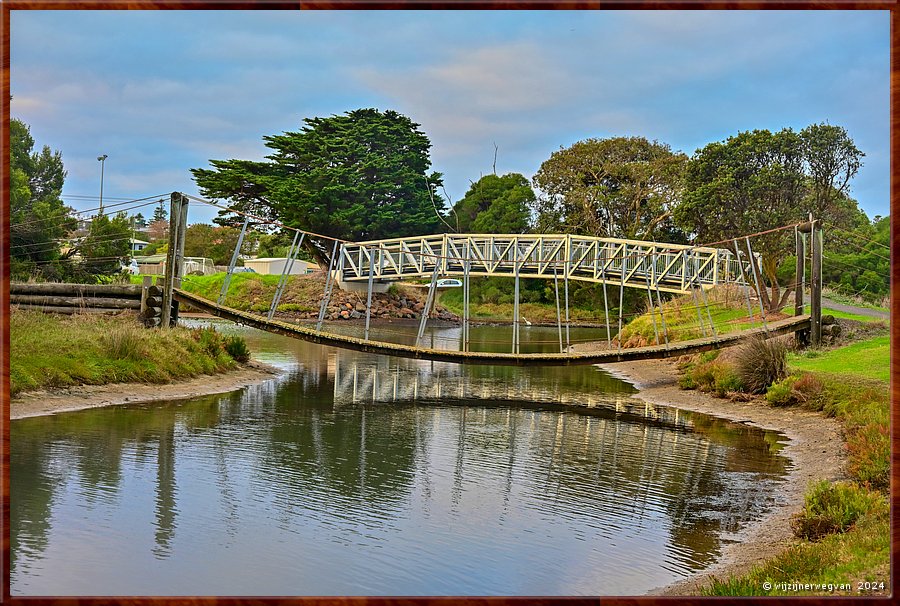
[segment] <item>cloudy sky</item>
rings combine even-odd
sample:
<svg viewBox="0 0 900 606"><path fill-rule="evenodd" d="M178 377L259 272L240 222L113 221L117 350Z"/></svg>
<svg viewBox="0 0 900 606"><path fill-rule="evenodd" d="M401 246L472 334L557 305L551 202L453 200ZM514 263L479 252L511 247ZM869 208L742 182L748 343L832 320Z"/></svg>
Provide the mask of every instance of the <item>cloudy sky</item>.
<svg viewBox="0 0 900 606"><path fill-rule="evenodd" d="M433 168L444 173L447 193L457 201L480 175L490 173L496 143L498 173L520 172L530 178L553 151L589 137L637 135L664 142L687 153L745 130L795 128L824 121L844 127L867 157L851 192L870 217L889 213L889 15L887 11L584 12L286 11L13 11L11 15L11 115L30 124L36 143L61 150L68 175L63 196L75 209L95 208L100 184L99 154L105 154L104 202L178 192L198 194L188 169L208 166L208 159L263 159L262 135L298 130L304 117L335 115L364 106L398 110L418 123L431 140ZM190 222L208 221L216 213L191 206Z"/></svg>

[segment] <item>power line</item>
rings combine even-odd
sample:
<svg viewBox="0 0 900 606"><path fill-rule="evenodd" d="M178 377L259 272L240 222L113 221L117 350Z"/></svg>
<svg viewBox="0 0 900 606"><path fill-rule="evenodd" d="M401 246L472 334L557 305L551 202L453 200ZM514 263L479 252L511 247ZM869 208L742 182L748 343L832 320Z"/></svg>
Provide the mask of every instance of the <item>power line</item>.
<svg viewBox="0 0 900 606"><path fill-rule="evenodd" d="M826 223L827 226L832 229L855 236L858 238L884 248L890 251L890 246L889 246L865 236L858 232L847 230L830 223Z"/></svg>
<svg viewBox="0 0 900 606"><path fill-rule="evenodd" d="M45 218L33 219L28 221L24 221L16 223L11 223L9 227L20 227L36 223L59 220L59 217L47 217ZM69 217L69 215L78 215L100 210L100 207L78 211L73 210L66 215L66 218L74 218L78 220L85 220L95 218L100 215L94 215L90 217L81 218L73 217ZM152 198L157 198L160 196L152 196L148 197L129 200L128 201L103 206L107 209L143 201ZM129 208L121 209L116 212L121 212L158 203L155 201L139 204Z"/></svg>

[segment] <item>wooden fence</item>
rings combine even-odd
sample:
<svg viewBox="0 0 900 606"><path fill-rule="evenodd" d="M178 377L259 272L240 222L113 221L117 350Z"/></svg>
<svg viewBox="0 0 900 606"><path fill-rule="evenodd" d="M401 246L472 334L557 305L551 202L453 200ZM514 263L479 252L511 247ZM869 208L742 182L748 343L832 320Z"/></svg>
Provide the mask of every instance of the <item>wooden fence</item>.
<svg viewBox="0 0 900 606"><path fill-rule="evenodd" d="M140 315L147 325L158 325L158 318L160 311L162 289L158 286L152 286L148 275L142 285L120 284L23 283L10 283L10 305L25 309L33 309L48 313L64 314L87 313L113 313L132 312Z"/></svg>

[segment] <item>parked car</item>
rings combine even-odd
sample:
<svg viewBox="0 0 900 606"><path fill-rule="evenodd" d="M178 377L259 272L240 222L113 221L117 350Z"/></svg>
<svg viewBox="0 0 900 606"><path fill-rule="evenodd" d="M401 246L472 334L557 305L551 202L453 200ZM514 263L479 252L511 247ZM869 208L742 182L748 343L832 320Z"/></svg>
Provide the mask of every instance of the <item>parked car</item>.
<svg viewBox="0 0 900 606"><path fill-rule="evenodd" d="M435 285L438 288L445 288L462 287L463 285L462 281L457 279L439 279ZM433 283L428 283L427 286L431 287Z"/></svg>
<svg viewBox="0 0 900 606"><path fill-rule="evenodd" d="M234 267L232 274L233 273L257 273L253 268L247 267Z"/></svg>

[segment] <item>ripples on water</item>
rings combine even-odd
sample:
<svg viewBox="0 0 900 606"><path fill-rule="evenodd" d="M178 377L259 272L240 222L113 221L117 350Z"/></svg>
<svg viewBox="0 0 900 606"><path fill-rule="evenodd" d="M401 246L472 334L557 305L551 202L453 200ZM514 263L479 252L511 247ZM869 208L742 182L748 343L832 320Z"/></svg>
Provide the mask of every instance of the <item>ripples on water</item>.
<svg viewBox="0 0 900 606"><path fill-rule="evenodd" d="M714 563L723 541L765 511L786 471L775 434L671 409L654 407L632 397L635 390L592 367L527 369L474 367L377 357L330 349L246 330L254 352L288 370L283 377L230 394L169 403L101 409L16 421L11 424L12 594L465 595L583 595L640 594Z"/></svg>

